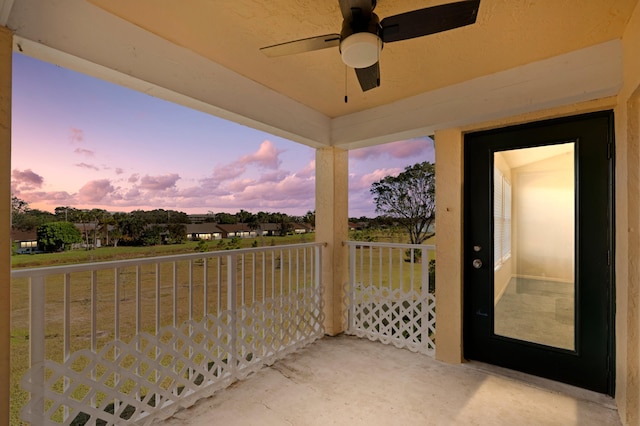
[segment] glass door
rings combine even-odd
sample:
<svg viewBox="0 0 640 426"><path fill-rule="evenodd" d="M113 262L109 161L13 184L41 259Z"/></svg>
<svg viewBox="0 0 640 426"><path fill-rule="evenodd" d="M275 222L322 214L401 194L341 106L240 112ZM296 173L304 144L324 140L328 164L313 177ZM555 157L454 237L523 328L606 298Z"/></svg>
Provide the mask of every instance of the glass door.
<svg viewBox="0 0 640 426"><path fill-rule="evenodd" d="M603 393L614 394L613 342L613 221L613 113L608 111L465 135L464 242L464 350L465 357L561 381Z"/></svg>

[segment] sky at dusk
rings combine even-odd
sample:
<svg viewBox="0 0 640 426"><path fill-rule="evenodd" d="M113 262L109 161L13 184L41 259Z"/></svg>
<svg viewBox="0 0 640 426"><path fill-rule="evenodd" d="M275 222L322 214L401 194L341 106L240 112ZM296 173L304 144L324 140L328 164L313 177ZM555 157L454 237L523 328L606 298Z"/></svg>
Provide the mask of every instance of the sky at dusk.
<svg viewBox="0 0 640 426"><path fill-rule="evenodd" d="M192 213L251 211L283 212L292 215L301 215L315 208L315 150L297 143L110 83L15 53L13 59L12 159L12 194L28 202L30 207L50 211L59 206L127 212L138 209L169 209ZM349 151L349 217L376 216L370 190L371 183L391 174L397 174L407 166L423 161L434 161L434 147L431 139L427 137Z"/></svg>

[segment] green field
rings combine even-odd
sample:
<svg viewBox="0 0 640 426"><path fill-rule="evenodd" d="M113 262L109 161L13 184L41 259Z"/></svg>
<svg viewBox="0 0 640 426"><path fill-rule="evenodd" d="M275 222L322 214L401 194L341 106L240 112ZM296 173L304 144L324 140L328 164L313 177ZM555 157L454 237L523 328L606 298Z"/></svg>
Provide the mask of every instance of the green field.
<svg viewBox="0 0 640 426"><path fill-rule="evenodd" d="M141 247L122 246L116 247L105 247L89 250L75 250L57 253L47 253L27 255L12 255L12 265L13 269L27 267L41 267L68 264L121 260L133 258L172 255L186 253L193 253L196 249L198 243L190 241L182 244ZM294 244L314 241L314 235L291 235L279 237L260 237L253 239L239 239L240 248L248 248L255 244L259 247L274 245ZM220 242L228 246L229 240L207 241L208 250L213 251L219 249Z"/></svg>

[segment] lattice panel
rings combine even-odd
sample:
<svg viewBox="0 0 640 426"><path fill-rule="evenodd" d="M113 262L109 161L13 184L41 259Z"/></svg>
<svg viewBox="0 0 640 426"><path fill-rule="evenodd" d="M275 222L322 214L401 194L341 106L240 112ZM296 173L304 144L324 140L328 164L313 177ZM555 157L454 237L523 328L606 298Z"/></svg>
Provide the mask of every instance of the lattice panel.
<svg viewBox="0 0 640 426"><path fill-rule="evenodd" d="M177 329L171 326L162 328L157 335L141 333L128 342L112 341L96 352L87 349L74 352L63 365L47 359L43 366L33 366L22 379L22 386L31 393L31 399L21 412L23 420L35 424L107 425L128 423L148 424L155 420L168 417L180 408L192 405L196 400L206 397L291 352L312 342L323 335L322 298L320 289L309 289L240 308L235 312L227 311L218 316L209 315L201 321L187 321Z"/></svg>
<svg viewBox="0 0 640 426"><path fill-rule="evenodd" d="M399 348L407 348L413 351L433 356L435 352L435 297L430 293L420 294L414 291L403 292L398 289L381 288L369 285L357 284L351 288L348 284L345 293L345 304L347 308L347 333L373 340L378 340L386 344L392 344Z"/></svg>

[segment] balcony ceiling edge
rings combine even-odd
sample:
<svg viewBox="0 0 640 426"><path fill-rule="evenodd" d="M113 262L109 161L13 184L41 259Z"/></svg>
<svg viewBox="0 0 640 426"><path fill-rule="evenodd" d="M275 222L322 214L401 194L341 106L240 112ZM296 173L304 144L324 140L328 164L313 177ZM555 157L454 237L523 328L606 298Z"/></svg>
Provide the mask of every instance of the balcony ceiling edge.
<svg viewBox="0 0 640 426"><path fill-rule="evenodd" d="M167 41L81 0L22 0L13 5L7 24L14 32L14 47L30 56L81 72L208 113L316 148L330 145L330 118L308 107L190 51Z"/></svg>
<svg viewBox="0 0 640 426"><path fill-rule="evenodd" d="M576 103L594 100L616 95L622 86L623 77L622 48L621 40L616 39L555 57L521 66L408 98L391 104L332 119L332 145L347 149L352 149L410 138L431 135L437 130L461 127Z"/></svg>

